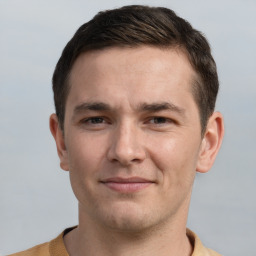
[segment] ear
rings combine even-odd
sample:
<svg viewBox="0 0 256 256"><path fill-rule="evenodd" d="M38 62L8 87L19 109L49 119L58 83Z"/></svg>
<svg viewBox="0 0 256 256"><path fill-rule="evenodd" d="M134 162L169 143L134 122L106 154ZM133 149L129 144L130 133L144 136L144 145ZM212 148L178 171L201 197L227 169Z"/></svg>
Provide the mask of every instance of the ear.
<svg viewBox="0 0 256 256"><path fill-rule="evenodd" d="M60 166L63 170L67 171L69 170L69 166L68 155L67 150L65 144L63 131L61 130L58 119L55 113L50 116L49 123L50 129L53 136L55 140L58 154L60 161Z"/></svg>
<svg viewBox="0 0 256 256"><path fill-rule="evenodd" d="M201 145L199 153L199 156L196 169L198 172L205 173L209 171L212 166L214 162L221 145L223 139L224 131L224 123L222 114L218 112L214 112L210 118L209 119L203 139Z"/></svg>

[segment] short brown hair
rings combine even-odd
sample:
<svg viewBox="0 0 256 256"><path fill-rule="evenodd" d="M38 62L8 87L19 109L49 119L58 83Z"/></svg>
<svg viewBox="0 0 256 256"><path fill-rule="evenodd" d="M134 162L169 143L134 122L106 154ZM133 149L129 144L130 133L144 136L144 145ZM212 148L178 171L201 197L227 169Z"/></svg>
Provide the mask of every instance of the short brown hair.
<svg viewBox="0 0 256 256"><path fill-rule="evenodd" d="M208 119L214 110L219 86L217 71L215 62L211 54L211 50L206 38L200 32L196 30L185 20L177 16L172 10L161 7L152 7L137 5L132 5L116 9L100 12L91 20L80 27L65 47L55 69L52 80L56 112L61 128L64 129L65 106L70 87L68 80L73 65L78 56L84 52L118 46L126 46L133 47L147 45L165 48L179 47L185 51L192 66L199 77L192 83L192 92L199 109L202 131L204 134Z"/></svg>

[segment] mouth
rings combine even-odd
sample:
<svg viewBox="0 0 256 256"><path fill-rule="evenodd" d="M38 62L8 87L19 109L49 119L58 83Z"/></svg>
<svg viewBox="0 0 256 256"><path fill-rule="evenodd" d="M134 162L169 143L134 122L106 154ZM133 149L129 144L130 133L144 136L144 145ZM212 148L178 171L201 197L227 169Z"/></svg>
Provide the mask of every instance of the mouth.
<svg viewBox="0 0 256 256"><path fill-rule="evenodd" d="M138 177L123 178L119 177L114 177L106 179L99 181L108 188L115 191L122 193L132 193L140 191L155 183L153 181Z"/></svg>

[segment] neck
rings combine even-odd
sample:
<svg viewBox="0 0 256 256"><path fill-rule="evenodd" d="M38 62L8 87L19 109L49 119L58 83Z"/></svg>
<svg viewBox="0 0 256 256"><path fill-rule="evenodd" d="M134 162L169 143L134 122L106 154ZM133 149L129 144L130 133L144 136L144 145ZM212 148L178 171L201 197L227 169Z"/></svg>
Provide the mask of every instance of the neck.
<svg viewBox="0 0 256 256"><path fill-rule="evenodd" d="M138 256L136 255L144 256L163 255L190 256L192 253L192 247L186 233L186 218L175 218L171 221L167 221L155 227L151 227L140 232L130 231L121 231L105 227L93 222L88 216L84 216L80 210L79 221L79 226L67 234L64 238L65 245L70 256L78 256L82 255L95 256L118 256L122 255L123 256L129 255ZM181 217L181 214L176 215Z"/></svg>

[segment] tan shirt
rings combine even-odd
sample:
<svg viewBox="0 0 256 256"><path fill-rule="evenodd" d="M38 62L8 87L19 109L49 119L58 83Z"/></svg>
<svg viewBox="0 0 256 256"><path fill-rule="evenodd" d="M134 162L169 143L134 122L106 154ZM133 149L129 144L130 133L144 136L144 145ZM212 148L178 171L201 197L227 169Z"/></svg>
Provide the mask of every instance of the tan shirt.
<svg viewBox="0 0 256 256"><path fill-rule="evenodd" d="M63 239L64 234L65 234L72 229L68 229L63 232L56 238L50 241L36 246L24 251L17 253L9 255L10 256L69 256L66 250ZM221 256L221 255L214 251L203 246L203 245L198 236L194 233L188 229L187 230L187 234L194 248L193 252L191 256Z"/></svg>

